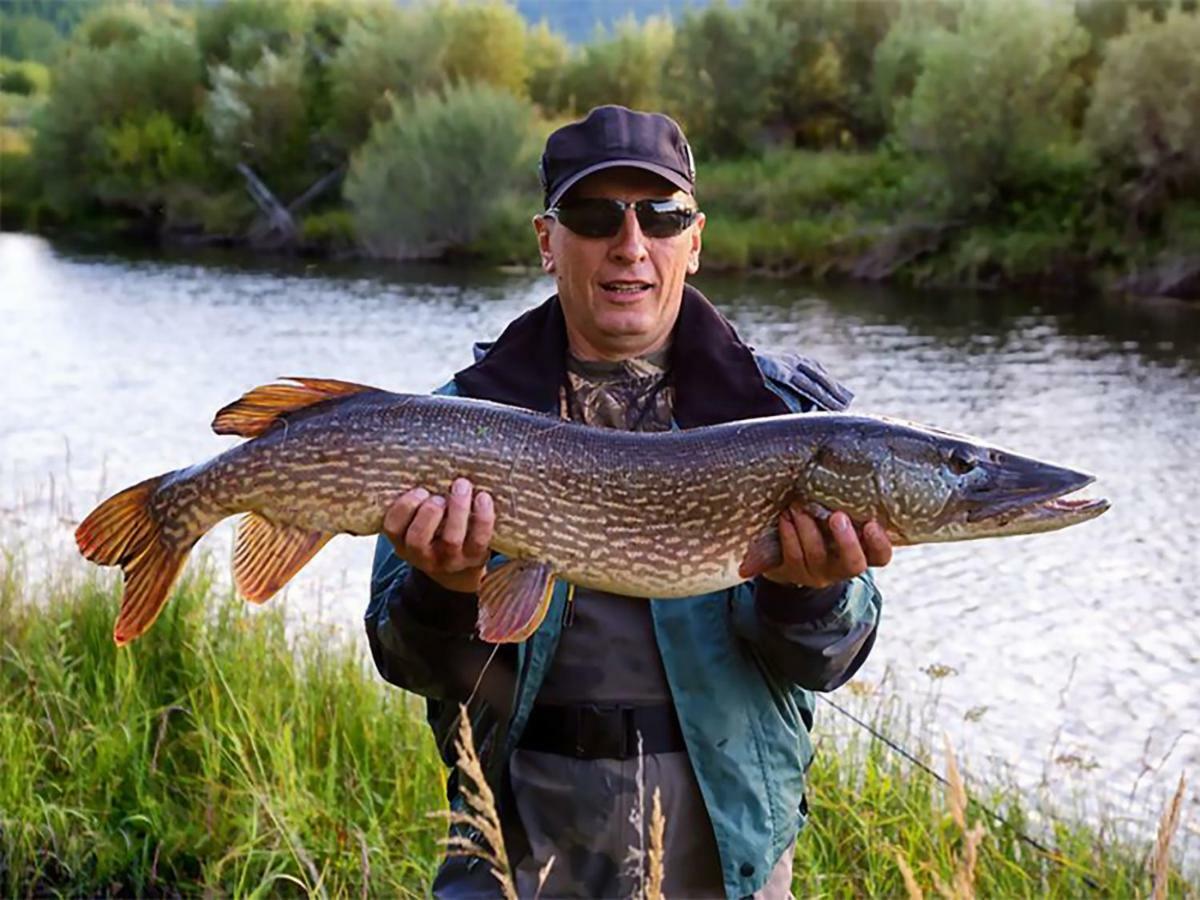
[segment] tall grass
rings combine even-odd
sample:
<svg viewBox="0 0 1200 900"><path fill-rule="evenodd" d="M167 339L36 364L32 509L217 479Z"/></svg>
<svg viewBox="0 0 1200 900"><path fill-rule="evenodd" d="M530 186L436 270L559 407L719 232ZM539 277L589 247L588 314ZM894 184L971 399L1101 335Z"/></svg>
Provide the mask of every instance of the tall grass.
<svg viewBox="0 0 1200 900"><path fill-rule="evenodd" d="M31 587L17 552L0 553L0 895L174 896L179 895L382 897L424 896L443 847L444 820L428 814L445 808L441 765L415 699L382 683L357 644L317 630L291 637L279 609L250 610L213 584L205 565L194 566L153 629L128 649L116 650L110 636L118 596L113 580L61 575L48 585ZM811 823L797 845L794 890L803 897L911 896L910 886L961 885L971 829L983 823L987 836L974 840L969 883L980 897L1093 897L1084 877L1094 879L1105 897L1200 897L1200 890L1167 864L1164 847L1121 845L1082 825L1052 821L1048 838L1013 795L985 797L1019 828L1038 833L1062 854L1052 860L1024 845L1012 830L946 800L939 786L866 738L838 748L824 747L811 774ZM691 827L669 820L651 827Z"/></svg>
<svg viewBox="0 0 1200 900"><path fill-rule="evenodd" d="M184 581L152 632L127 651L114 648L110 634L117 600L113 589L92 579L36 597L25 596L20 560L10 553L0 561L0 893L18 897L53 890L71 894L254 893L288 887L310 895L421 895L434 865L440 828L422 813L441 804L441 770L416 706L400 692L383 687L352 647L315 633L289 641L279 611L253 615L213 588L203 567Z"/></svg>

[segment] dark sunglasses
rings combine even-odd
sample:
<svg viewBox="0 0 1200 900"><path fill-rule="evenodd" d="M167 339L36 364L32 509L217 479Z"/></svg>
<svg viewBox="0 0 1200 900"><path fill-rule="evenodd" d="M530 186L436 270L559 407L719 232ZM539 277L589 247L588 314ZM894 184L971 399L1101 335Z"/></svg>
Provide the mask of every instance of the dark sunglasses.
<svg viewBox="0 0 1200 900"><path fill-rule="evenodd" d="M633 208L642 233L651 238L667 238L679 235L696 220L699 211L676 199L627 201L603 198L582 198L550 208L545 214L558 220L571 231L583 237L596 238L610 238L616 236L623 226L626 210Z"/></svg>

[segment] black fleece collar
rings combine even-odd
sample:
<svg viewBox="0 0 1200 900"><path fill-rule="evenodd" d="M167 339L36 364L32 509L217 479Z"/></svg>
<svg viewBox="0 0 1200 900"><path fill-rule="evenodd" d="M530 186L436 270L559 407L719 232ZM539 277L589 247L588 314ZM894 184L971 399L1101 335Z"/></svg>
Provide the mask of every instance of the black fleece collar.
<svg viewBox="0 0 1200 900"><path fill-rule="evenodd" d="M674 416L680 427L688 428L747 418L783 414L789 411L784 401L767 388L750 348L741 341L731 325L700 292L686 285L672 341L669 377L675 389ZM567 337L564 317L557 295L512 321L479 362L457 373L455 379L460 394L541 411L557 410L560 387L566 378Z"/></svg>

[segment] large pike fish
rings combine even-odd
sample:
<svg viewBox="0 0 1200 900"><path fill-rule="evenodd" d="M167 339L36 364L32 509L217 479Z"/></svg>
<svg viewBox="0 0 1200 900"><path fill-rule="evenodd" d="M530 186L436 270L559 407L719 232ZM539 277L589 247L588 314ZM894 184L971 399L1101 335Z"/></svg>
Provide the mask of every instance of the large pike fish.
<svg viewBox="0 0 1200 900"><path fill-rule="evenodd" d="M449 397L404 395L331 380L291 379L254 389L216 414L213 429L251 439L203 463L146 480L111 497L91 513L75 531L79 550L93 563L122 566L126 584L113 638L122 645L144 633L156 619L194 543L220 520L240 512L233 563L235 586L249 601L271 598L335 533L378 534L386 509L397 496L416 485L441 494L461 475L495 498L496 520L492 548L510 559L487 573L480 590L479 635L492 643L524 640L541 624L556 577L590 588L643 597L688 596L733 586L743 562L762 570L778 563L777 518L786 505L799 499L818 517L842 509L858 523L877 518L897 545L1046 532L1092 519L1109 507L1103 499L1062 499L1094 479L1084 474L1001 450L967 437L878 417L812 413L741 421L680 432L645 434L596 429L490 402Z"/></svg>

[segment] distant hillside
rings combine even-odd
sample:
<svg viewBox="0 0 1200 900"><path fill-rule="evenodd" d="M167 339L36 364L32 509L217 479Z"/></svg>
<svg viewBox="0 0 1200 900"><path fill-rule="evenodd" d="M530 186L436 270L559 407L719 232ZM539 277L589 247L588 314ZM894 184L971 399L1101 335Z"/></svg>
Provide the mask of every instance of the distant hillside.
<svg viewBox="0 0 1200 900"><path fill-rule="evenodd" d="M686 9L707 6L711 0L513 0L514 4L528 22L536 23L544 18L552 29L562 34L572 43L586 43L592 39L598 24L608 28L621 19L631 14L640 21L655 15L677 18ZM740 0L735 0L728 5L740 5Z"/></svg>

